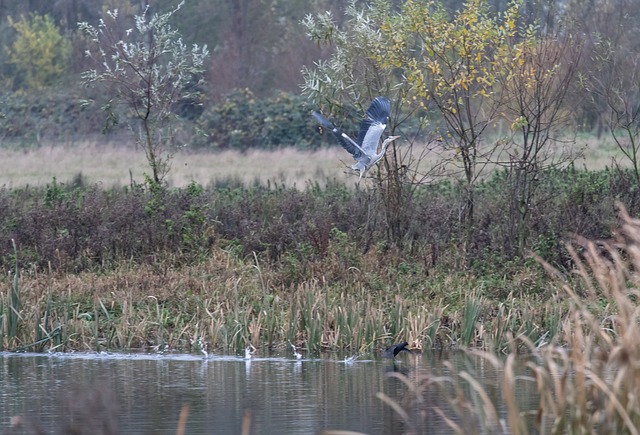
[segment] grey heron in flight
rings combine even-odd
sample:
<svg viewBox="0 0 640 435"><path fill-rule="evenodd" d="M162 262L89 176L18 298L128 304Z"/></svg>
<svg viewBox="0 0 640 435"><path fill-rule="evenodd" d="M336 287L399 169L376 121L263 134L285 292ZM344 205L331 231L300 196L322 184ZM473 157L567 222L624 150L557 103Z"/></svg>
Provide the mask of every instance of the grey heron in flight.
<svg viewBox="0 0 640 435"><path fill-rule="evenodd" d="M384 155L389 144L400 137L398 136L390 136L384 140L378 154L378 149L379 141L388 123L390 108L390 102L386 97L380 96L374 99L367 110L366 115L361 122L357 141L355 141L341 130L325 117L319 113L314 111L313 115L320 125L331 130L345 150L349 152L357 162L351 168L359 171L359 181L367 170L377 163Z"/></svg>

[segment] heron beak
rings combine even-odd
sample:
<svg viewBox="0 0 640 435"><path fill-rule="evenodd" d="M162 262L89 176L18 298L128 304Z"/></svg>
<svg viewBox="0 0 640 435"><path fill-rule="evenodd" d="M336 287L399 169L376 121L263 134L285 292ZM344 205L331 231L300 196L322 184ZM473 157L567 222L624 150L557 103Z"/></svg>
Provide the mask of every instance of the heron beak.
<svg viewBox="0 0 640 435"><path fill-rule="evenodd" d="M399 136L389 136L388 139L389 141L393 141L401 137Z"/></svg>

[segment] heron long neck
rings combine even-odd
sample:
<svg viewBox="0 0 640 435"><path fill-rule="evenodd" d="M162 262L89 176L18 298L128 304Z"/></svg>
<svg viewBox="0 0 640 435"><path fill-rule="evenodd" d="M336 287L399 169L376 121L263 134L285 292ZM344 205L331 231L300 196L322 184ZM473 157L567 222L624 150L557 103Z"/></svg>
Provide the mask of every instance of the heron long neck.
<svg viewBox="0 0 640 435"><path fill-rule="evenodd" d="M393 140L388 138L384 140L382 144L380 153L376 155L376 160L380 159L385 153L388 146Z"/></svg>

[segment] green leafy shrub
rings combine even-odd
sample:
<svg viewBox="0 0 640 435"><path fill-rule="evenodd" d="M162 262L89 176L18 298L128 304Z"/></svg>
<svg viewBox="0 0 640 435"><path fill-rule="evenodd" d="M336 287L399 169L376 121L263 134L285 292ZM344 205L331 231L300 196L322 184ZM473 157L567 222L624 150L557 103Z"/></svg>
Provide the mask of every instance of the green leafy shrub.
<svg viewBox="0 0 640 435"><path fill-rule="evenodd" d="M8 49L10 62L15 66L16 72L14 85L21 88L32 88L37 89L54 84L63 76L67 68L69 57L71 53L71 43L61 34L59 29L48 15L42 15L33 14L28 17L23 16L17 21L13 21L9 16L9 23L17 33L16 39Z"/></svg>
<svg viewBox="0 0 640 435"><path fill-rule="evenodd" d="M318 148L322 143L324 137L319 134L315 123L310 115L311 109L302 97L287 93L281 93L272 98L257 99L249 89L234 91L218 104L211 105L202 115L198 121L198 128L203 133L201 137L195 139L196 146L218 149L236 149L245 150L251 148L273 149L283 146L293 146L304 149Z"/></svg>

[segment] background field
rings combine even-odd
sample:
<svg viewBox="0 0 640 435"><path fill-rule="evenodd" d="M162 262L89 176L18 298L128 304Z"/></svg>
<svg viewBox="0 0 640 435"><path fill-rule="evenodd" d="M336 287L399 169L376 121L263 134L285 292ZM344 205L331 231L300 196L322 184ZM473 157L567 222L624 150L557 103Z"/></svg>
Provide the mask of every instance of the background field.
<svg viewBox="0 0 640 435"><path fill-rule="evenodd" d="M311 152L287 149L275 152L259 150L242 153L237 151L207 152L179 152L174 155L171 171L166 181L173 187L182 187L194 181L204 185L215 180L232 180L250 184L258 180L264 184L269 180L281 183L302 185L309 179L330 177L347 180L346 165L340 162L348 156L338 147ZM134 181L141 182L144 174L150 172L143 151L134 147L95 145L88 144L80 147L50 146L25 151L0 149L0 184L9 187L30 186L41 186L51 182L53 176L60 182L67 182L80 173L88 183L101 183L106 187L129 184L132 176Z"/></svg>
<svg viewBox="0 0 640 435"><path fill-rule="evenodd" d="M357 174L350 170L351 158L342 148L336 146L312 151L284 148L276 151L262 150L252 150L245 152L230 150L211 152L182 150L175 153L171 170L166 180L171 187L183 187L194 181L204 186L214 182L231 182L249 185L259 182L264 185L270 182L303 188L309 180L334 180L342 182L357 182ZM143 151L133 146L88 143L81 145L51 145L21 150L13 148L0 148L0 185L11 188L26 186L43 186L51 182L54 176L58 182L69 182L80 173L85 182L92 184L98 183L106 187L128 185L131 181L142 182L144 173L148 173L149 169ZM614 160L623 166L628 165L608 136L600 140L587 136L577 139L573 149L576 167L599 170L611 165ZM443 155L434 153L426 155L420 164L426 172Z"/></svg>

